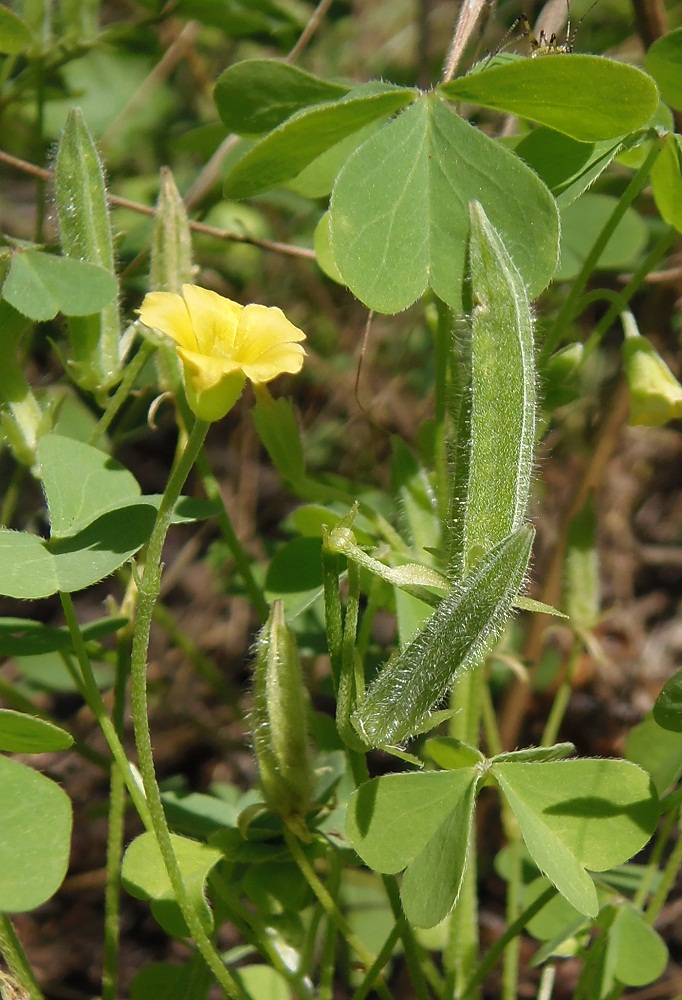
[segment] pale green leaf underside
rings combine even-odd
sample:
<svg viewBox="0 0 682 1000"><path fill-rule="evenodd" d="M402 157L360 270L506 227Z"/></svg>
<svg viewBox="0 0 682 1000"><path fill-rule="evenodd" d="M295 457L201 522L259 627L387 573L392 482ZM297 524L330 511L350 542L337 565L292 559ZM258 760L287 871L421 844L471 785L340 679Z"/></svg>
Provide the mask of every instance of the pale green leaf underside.
<svg viewBox="0 0 682 1000"><path fill-rule="evenodd" d="M337 177L330 205L330 245L338 270L353 293L370 308L389 314L409 307L429 286L445 302L461 310L470 202L477 199L502 238L531 296L537 296L546 286L554 273L558 251L558 216L553 198L534 173L510 152L456 115L434 95L424 95L356 150Z"/></svg>
<svg viewBox="0 0 682 1000"><path fill-rule="evenodd" d="M59 887L66 873L70 850L72 815L71 804L66 794L56 783L39 772L7 757L0 756L0 787L2 791L2 821L0 825L0 913L22 912L34 909L52 896Z"/></svg>
<svg viewBox="0 0 682 1000"><path fill-rule="evenodd" d="M271 189L295 177L308 165L325 151L378 118L398 110L414 98L415 91L405 88L385 87L378 94L372 89L363 94L360 87L345 99L304 109L285 121L253 146L238 162L225 180L225 196L232 198L243 198Z"/></svg>
<svg viewBox="0 0 682 1000"><path fill-rule="evenodd" d="M519 59L450 81L439 88L440 92L453 100L470 102L535 121L584 142L603 140L625 135L646 125L656 109L658 98L657 88L651 77L632 66L599 56L571 54L532 59Z"/></svg>

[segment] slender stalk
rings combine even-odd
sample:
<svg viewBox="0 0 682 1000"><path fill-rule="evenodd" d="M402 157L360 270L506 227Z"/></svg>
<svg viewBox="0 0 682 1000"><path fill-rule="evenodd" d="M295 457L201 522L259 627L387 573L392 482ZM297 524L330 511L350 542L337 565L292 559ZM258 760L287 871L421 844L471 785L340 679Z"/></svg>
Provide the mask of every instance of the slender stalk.
<svg viewBox="0 0 682 1000"><path fill-rule="evenodd" d="M478 966L479 937L478 928L477 861L475 838L475 830L473 826L469 833L470 842L466 867L459 896L449 920L448 941L444 957L447 974L446 996L458 999L466 995L474 1000L479 996L478 984L475 980L475 971ZM469 992L465 993L465 983L470 984L466 987Z"/></svg>
<svg viewBox="0 0 682 1000"><path fill-rule="evenodd" d="M459 897L450 916L448 944L444 959L448 974L448 995L459 997L465 982L470 980L478 963L479 939L478 927L477 856L474 829L469 832L470 841L467 864ZM450 697L450 706L460 709L451 719L449 725L450 735L478 748L480 740L480 725L485 679L485 667L481 661L471 670L463 673L453 686Z"/></svg>
<svg viewBox="0 0 682 1000"><path fill-rule="evenodd" d="M94 446L105 434L121 408L129 397L138 376L156 348L150 343L145 341L127 366L122 379L113 396L108 400L106 408L90 437L88 443Z"/></svg>
<svg viewBox="0 0 682 1000"><path fill-rule="evenodd" d="M522 870L522 844L518 834L509 844L509 855L511 862L511 868L506 901L506 920L508 926L512 925L519 915L520 909L520 895ZM502 1000L516 1000L518 993L519 960L520 944L519 938L515 937L505 950L503 960Z"/></svg>
<svg viewBox="0 0 682 1000"><path fill-rule="evenodd" d="M208 936L191 900L175 855L156 777L147 707L147 658L154 607L160 591L162 552L174 505L204 442L210 424L203 421L196 421L183 452L172 470L160 504L148 545L146 562L139 586L137 619L133 639L131 665L131 701L134 731L140 771L146 795L153 829L175 897L195 944L219 983L229 996L242 1000L248 1000L246 993L225 965Z"/></svg>
<svg viewBox="0 0 682 1000"><path fill-rule="evenodd" d="M349 946L356 954L362 963L369 969L374 963L375 957L357 936L325 886L314 871L313 867L302 849L298 840L286 827L284 833L285 841L292 857L320 904L346 941ZM390 1000L390 994L382 976L378 975L373 984L374 989L385 1000Z"/></svg>
<svg viewBox="0 0 682 1000"><path fill-rule="evenodd" d="M365 1000L376 978L389 961L395 946L400 936L400 927L399 922L396 922L391 930L371 967L366 973L362 982L353 995L352 1000Z"/></svg>
<svg viewBox="0 0 682 1000"><path fill-rule="evenodd" d="M34 976L31 968L9 918L6 914L0 912L0 953L6 962L10 975L21 988L26 1000L44 1000L43 994Z"/></svg>
<svg viewBox="0 0 682 1000"><path fill-rule="evenodd" d="M670 891L675 883L682 866L682 837L679 837L664 867L660 883L653 894L644 914L647 923L653 925L658 917Z"/></svg>
<svg viewBox="0 0 682 1000"><path fill-rule="evenodd" d="M269 611L269 606L264 596L262 587L258 584L252 572L250 559L238 539L222 496L219 485L203 449L197 457L197 467L201 476L204 490L208 499L220 504L220 509L216 518L224 539L231 553L238 571L241 577L254 609L263 625L267 619Z"/></svg>
<svg viewBox="0 0 682 1000"><path fill-rule="evenodd" d="M334 990L334 981L336 969L336 956L338 949L338 928L334 921L326 918L324 937L319 965L320 969L320 978L318 990L318 1000L333 1000ZM330 876L328 880L329 889L333 899L338 897L341 881L341 873L339 861L336 852L332 850L330 860ZM373 973L369 979L370 987L383 967L383 963L377 967L377 959L372 967ZM318 906L316 911L322 915L322 908ZM368 973L364 979L368 978Z"/></svg>
<svg viewBox="0 0 682 1000"><path fill-rule="evenodd" d="M114 764L111 769L106 860L106 875L104 897L104 957L102 979L102 1000L116 1000L118 993L118 959L120 928L120 876L123 847L125 805L126 799L124 777L118 766Z"/></svg>
<svg viewBox="0 0 682 1000"><path fill-rule="evenodd" d="M416 940L413 930L405 918L402 909L397 883L395 876L383 875L382 880L387 897L397 926L400 930L407 965L414 991L414 1000L428 1000L429 996L426 980L430 983L438 996L444 996L444 983L438 971Z"/></svg>
<svg viewBox="0 0 682 1000"><path fill-rule="evenodd" d="M678 809L672 809L668 814L663 825L657 832L656 838L648 859L646 869L633 900L633 905L642 910L654 879L658 872L663 855L673 831L679 820Z"/></svg>
<svg viewBox="0 0 682 1000"><path fill-rule="evenodd" d="M221 903L229 920L236 926L242 938L253 946L255 952L261 955L288 983L297 1000L316 1000L310 987L301 971L291 969L284 961L271 937L271 931L263 922L257 912L250 910L240 902L227 877L214 869L208 878L211 892L217 903Z"/></svg>
<svg viewBox="0 0 682 1000"><path fill-rule="evenodd" d="M677 232L670 226L659 237L630 279L622 292L613 295L612 302L609 308L594 329L584 347L583 362L596 349L608 330L642 285L650 273L677 239ZM609 297L608 290L601 289L600 298ZM587 296L581 301L586 304L591 296Z"/></svg>
<svg viewBox="0 0 682 1000"><path fill-rule="evenodd" d="M607 243L629 207L646 184L650 171L662 148L662 140L657 139L652 141L652 146L645 160L633 176L595 242L571 288L543 345L542 351L543 357L548 355L560 344L564 328L573 316L575 309L584 289L598 262Z"/></svg>
<svg viewBox="0 0 682 1000"><path fill-rule="evenodd" d="M553 886L549 886L532 904L525 909L513 923L508 926L506 930L490 949L479 964L476 971L461 994L463 1000L471 1000L476 995L474 991L498 962L509 942L521 932L528 921L537 913L553 898L557 891Z"/></svg>
<svg viewBox="0 0 682 1000"><path fill-rule="evenodd" d="M113 757L121 771L127 788L143 823L147 829L151 829L151 816L137 778L127 757L112 721L107 711L96 683L83 638L78 625L71 595L63 592L60 595L62 606L71 637L78 664L80 668L83 694L88 706L95 716L110 749Z"/></svg>
<svg viewBox="0 0 682 1000"><path fill-rule="evenodd" d="M582 651L582 643L578 636L574 637L564 679L556 692L540 743L541 747L549 747L555 743L569 703L573 688L573 681Z"/></svg>
<svg viewBox="0 0 682 1000"><path fill-rule="evenodd" d="M547 964L542 970L537 996L537 1000L551 1000L556 976L556 966L553 964Z"/></svg>
<svg viewBox="0 0 682 1000"><path fill-rule="evenodd" d="M116 1000L118 993L118 961L120 930L120 877L124 839L124 826L126 795L124 775L115 763L110 770L110 792L106 860L106 876L104 898L104 955L102 981L102 1000ZM128 666L130 659L130 645L136 600L136 588L133 583L129 588L120 610L130 611L130 623L118 633L113 718L113 722L119 738L123 739Z"/></svg>

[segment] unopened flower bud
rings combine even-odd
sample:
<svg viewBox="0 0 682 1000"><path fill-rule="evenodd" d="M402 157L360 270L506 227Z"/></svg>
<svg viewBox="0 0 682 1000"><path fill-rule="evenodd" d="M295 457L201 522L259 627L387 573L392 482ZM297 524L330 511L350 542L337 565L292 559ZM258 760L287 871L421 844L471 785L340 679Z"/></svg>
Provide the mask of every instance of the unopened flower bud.
<svg viewBox="0 0 682 1000"><path fill-rule="evenodd" d="M623 357L626 377L630 392L630 424L653 426L660 426L671 420L682 417L682 387L651 343L645 338L639 335L627 334L623 344Z"/></svg>
<svg viewBox="0 0 682 1000"><path fill-rule="evenodd" d="M307 696L296 641L285 623L283 602L276 600L273 605L268 619L257 639L254 685L254 703L250 719L262 790L267 806L291 824L300 826L310 803L314 781L307 730Z"/></svg>

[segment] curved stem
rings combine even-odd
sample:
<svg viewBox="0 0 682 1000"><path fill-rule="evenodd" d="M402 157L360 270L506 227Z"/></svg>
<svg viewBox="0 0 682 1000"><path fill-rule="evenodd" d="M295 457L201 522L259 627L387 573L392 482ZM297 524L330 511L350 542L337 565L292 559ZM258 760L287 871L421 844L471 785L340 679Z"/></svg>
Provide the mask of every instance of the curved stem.
<svg viewBox="0 0 682 1000"><path fill-rule="evenodd" d="M660 883L653 895L645 912L645 920L650 926L654 924L677 877L682 867L682 836L674 847L664 867Z"/></svg>
<svg viewBox="0 0 682 1000"><path fill-rule="evenodd" d="M134 357L126 367L124 375L113 396L109 399L105 410L89 438L88 443L94 446L107 431L113 421L123 405L130 397L131 390L144 366L155 350L154 346L146 340L141 346Z"/></svg>
<svg viewBox="0 0 682 1000"><path fill-rule="evenodd" d="M670 226L660 236L633 275L621 293L615 293L609 308L597 324L585 345L583 357L583 363L598 346L607 331L642 285L646 278L666 252L673 244L677 237L677 232ZM603 288L599 297L604 298L610 297ZM586 296L583 301L586 306L590 296Z"/></svg>
<svg viewBox="0 0 682 1000"><path fill-rule="evenodd" d="M60 591L60 599L80 670L81 689L88 706L96 718L114 759L120 770L136 809L146 829L150 829L152 824L147 804L140 788L138 779L125 752L113 723L105 706L95 679L82 635L79 628L71 595Z"/></svg>
<svg viewBox="0 0 682 1000"><path fill-rule="evenodd" d="M217 980L229 996L242 1000L248 1000L245 992L226 967L208 936L191 900L175 855L156 777L147 707L147 658L153 612L159 594L161 577L161 556L174 505L204 442L209 426L206 422L196 421L184 449L172 471L160 504L148 546L146 563L139 585L138 612L132 647L131 668L131 700L134 730L140 771L147 799L153 829L175 897L196 946Z"/></svg>
<svg viewBox="0 0 682 1000"><path fill-rule="evenodd" d="M606 245L629 207L645 185L650 171L662 148L661 140L654 140L646 159L634 175L620 198L609 219L603 228L584 262L580 272L574 281L570 291L562 306L550 332L542 348L542 357L548 356L560 343L564 328L572 317L583 290L596 266Z"/></svg>
<svg viewBox="0 0 682 1000"><path fill-rule="evenodd" d="M322 882L317 875L294 834L285 827L284 832L285 841L292 857L314 894L332 922L337 926L338 930L366 968L371 968L375 962L375 957L357 936ZM373 985L377 993L386 1000L390 995L382 976L379 972Z"/></svg>
<svg viewBox="0 0 682 1000"><path fill-rule="evenodd" d="M532 904L525 909L513 923L508 926L506 930L490 949L480 963L475 973L469 981L461 996L463 1000L467 1000L474 995L475 988L484 980L486 976L494 967L510 941L520 933L528 921L546 905L557 893L555 886L549 886Z"/></svg>

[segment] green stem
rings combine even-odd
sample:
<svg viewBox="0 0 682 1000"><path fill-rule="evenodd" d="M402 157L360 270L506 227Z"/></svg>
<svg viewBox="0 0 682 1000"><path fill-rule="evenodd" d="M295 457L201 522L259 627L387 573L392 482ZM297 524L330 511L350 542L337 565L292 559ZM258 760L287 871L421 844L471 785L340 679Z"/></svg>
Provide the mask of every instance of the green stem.
<svg viewBox="0 0 682 1000"><path fill-rule="evenodd" d="M203 449L197 457L197 467L201 476L204 490L208 499L218 503L220 508L216 518L224 539L231 553L238 571L241 577L254 609L261 623L264 624L269 614L269 607L262 590L253 575L250 559L239 541L224 503L218 481L211 469Z"/></svg>
<svg viewBox="0 0 682 1000"><path fill-rule="evenodd" d="M578 636L574 636L573 642L564 679L556 692L540 743L541 747L549 747L555 743L569 703L573 688L573 681L582 651L582 643Z"/></svg>
<svg viewBox="0 0 682 1000"><path fill-rule="evenodd" d="M489 685L486 678L486 683L483 684L482 689L481 707L484 732L489 757L502 753L504 749Z"/></svg>
<svg viewBox="0 0 682 1000"><path fill-rule="evenodd" d="M469 846L467 866L463 878L459 896L449 919L448 938L447 948L444 954L444 961L447 971L447 983L445 996L460 999L464 994L464 984L468 982L471 1000L476 1000L479 994L474 974L478 964L479 939L478 928L477 873L475 834L473 826L469 833Z"/></svg>
<svg viewBox="0 0 682 1000"><path fill-rule="evenodd" d="M405 954L405 958L415 995L415 1000L429 1000L425 977L429 979L438 995L443 995L443 988L438 972L417 943L412 929L404 917L396 877L383 874L382 881L395 922L401 927L401 938ZM347 757L355 786L358 787L369 779L366 754L347 749Z"/></svg>
<svg viewBox="0 0 682 1000"><path fill-rule="evenodd" d="M327 889L317 875L301 847L297 838L285 826L284 833L285 841L292 857L312 891L329 918L335 925L349 946L356 954L366 968L370 968L374 963L375 957L357 936L331 896ZM390 994L383 979L379 974L372 985L377 993L386 1000L391 1000Z"/></svg>
<svg viewBox="0 0 682 1000"><path fill-rule="evenodd" d="M320 957L320 978L318 990L318 1000L333 1000L336 965L336 956L338 952L338 928L334 921L326 918L322 949ZM330 860L330 875L328 881L330 893L333 898L338 898L341 882L341 871L339 862L336 852L332 852ZM383 967L383 964L376 967L377 959L371 969L374 973L369 980L370 987ZM315 911L322 916L322 909L319 905Z"/></svg>
<svg viewBox="0 0 682 1000"><path fill-rule="evenodd" d="M120 902L121 886L120 877L124 838L124 826L126 799L124 775L115 763L110 770L110 793L106 861L106 875L104 899L104 955L102 979L102 1000L116 1000L118 993L118 959L120 936ZM123 737L126 699L127 670L130 659L131 623L118 633L114 698L113 721L119 739ZM135 601L131 596L130 603Z"/></svg>
<svg viewBox="0 0 682 1000"><path fill-rule="evenodd" d="M537 1000L551 1000L552 995L556 978L556 966L553 964L549 964L543 967L541 975L540 982L538 987Z"/></svg>
<svg viewBox="0 0 682 1000"><path fill-rule="evenodd" d="M430 982L437 996L444 996L444 983L437 969L417 942L412 928L405 918L402 909L396 877L382 874L382 881L396 925L400 930L408 970L414 991L414 1000L429 1000L429 995L426 980Z"/></svg>
<svg viewBox="0 0 682 1000"><path fill-rule="evenodd" d="M22 991L22 995L28 1000L44 1000L43 994L36 980L9 918L6 914L0 912L0 953L6 962L10 975Z"/></svg>
<svg viewBox="0 0 682 1000"><path fill-rule="evenodd" d="M677 232L671 226L661 234L652 248L634 273L622 292L614 294L611 305L594 329L585 344L583 356L583 363L599 345L602 339L608 330L639 289L649 274L677 239ZM610 297L605 290L601 290L600 298ZM588 303L590 296L586 296L581 303Z"/></svg>
<svg viewBox="0 0 682 1000"><path fill-rule="evenodd" d="M516 836L509 844L509 857L511 864L506 903L506 918L507 926L511 925L518 917L521 909L520 902L520 894L522 879L522 845L520 837ZM518 982L520 942L516 936L509 944L504 953L503 964L502 1000L516 1000L518 993Z"/></svg>
<svg viewBox="0 0 682 1000"><path fill-rule="evenodd" d="M647 923L653 926L675 882L682 867L682 837L678 837L677 841L663 870L660 883L653 894L644 915Z"/></svg>
<svg viewBox="0 0 682 1000"><path fill-rule="evenodd" d="M628 208L646 184L650 171L662 148L662 140L658 139L652 142L652 146L645 160L633 176L592 247L562 306L550 332L546 338L542 348L543 358L552 353L561 341L564 329L573 316L577 303L607 244Z"/></svg>
<svg viewBox="0 0 682 1000"><path fill-rule="evenodd" d="M117 994L119 937L120 933L120 876L124 837L125 793L125 785L122 773L115 763L111 770L106 861L106 874L104 898L104 957L102 979L102 1000L116 1000Z"/></svg>
<svg viewBox="0 0 682 1000"><path fill-rule="evenodd" d="M381 971L387 964L390 959L401 932L400 922L396 922L390 932L370 969L366 973L364 979L353 995L352 1000L364 1000L372 989L374 981Z"/></svg>
<svg viewBox="0 0 682 1000"><path fill-rule="evenodd" d="M469 835L471 840L466 868L459 897L450 916L447 951L444 958L448 974L448 995L460 996L464 983L470 980L478 963L479 940L478 925L477 876L475 833L473 828ZM449 729L450 735L474 747L478 747L480 742L480 723L485 681L485 668L482 662L456 680L450 695L450 706L460 709L450 718Z"/></svg>
<svg viewBox="0 0 682 1000"><path fill-rule="evenodd" d="M70 593L59 592L62 606L81 674L82 690L88 706L95 716L117 765L120 769L134 804L147 830L151 828L151 816L137 778L126 755L113 723L104 704L93 673L82 635L79 628Z"/></svg>
<svg viewBox="0 0 682 1000"><path fill-rule="evenodd" d="M502 955L509 942L520 933L531 918L537 913L555 896L557 891L553 886L549 886L532 904L525 909L513 923L508 926L506 930L490 949L479 964L477 970L468 983L461 995L464 1000L471 1000L476 995L475 991L478 986L495 966Z"/></svg>
<svg viewBox="0 0 682 1000"><path fill-rule="evenodd" d="M263 957L288 983L297 1000L315 1000L313 993L300 971L289 968L282 958L271 938L271 931L264 923L257 912L250 911L237 897L234 886L230 885L228 877L214 869L209 878L211 892L217 903L221 903L229 919L235 926L243 939L252 945L255 951Z"/></svg>
<svg viewBox="0 0 682 1000"><path fill-rule="evenodd" d="M156 777L148 715L147 696L147 659L153 613L160 589L162 551L175 503L201 449L210 425L197 419L189 436L185 448L172 470L158 510L148 545L146 562L139 586L138 611L132 647L131 670L131 706L139 766L154 832L175 897L195 944L219 983L229 996L242 1000L248 1000L246 993L226 967L206 932L199 916L192 903L175 855Z"/></svg>
<svg viewBox="0 0 682 1000"><path fill-rule="evenodd" d="M88 443L94 446L107 431L123 405L129 399L131 391L144 366L155 350L154 346L146 340L141 346L132 360L126 367L123 377L114 394L109 400L105 410L89 438Z"/></svg>

